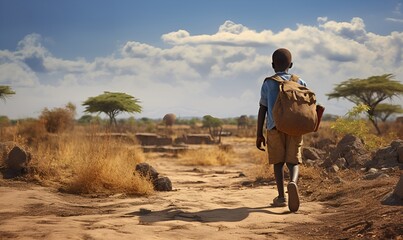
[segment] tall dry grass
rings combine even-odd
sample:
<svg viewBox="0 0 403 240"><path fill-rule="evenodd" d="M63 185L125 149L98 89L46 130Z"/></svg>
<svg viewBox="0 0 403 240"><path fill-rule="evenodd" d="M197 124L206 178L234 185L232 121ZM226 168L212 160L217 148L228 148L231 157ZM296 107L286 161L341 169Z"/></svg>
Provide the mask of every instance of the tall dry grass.
<svg viewBox="0 0 403 240"><path fill-rule="evenodd" d="M230 165L232 162L232 154L233 154L231 150L224 149L217 146L208 146L195 149L189 150L183 153L179 154L180 164L188 166L221 166Z"/></svg>
<svg viewBox="0 0 403 240"><path fill-rule="evenodd" d="M73 133L53 135L47 141L40 144L33 151L33 157L32 164L34 171L33 178L45 184L59 184L62 189L68 192L78 194L101 193L124 193L142 195L147 195L153 193L153 188L152 183L138 175L134 174L136 164L144 161L144 155L141 149L135 147L121 140L106 136L100 137L94 134L86 134L75 132Z"/></svg>
<svg viewBox="0 0 403 240"><path fill-rule="evenodd" d="M260 151L254 147L248 151L248 159L250 159L251 163L251 167L248 171L247 175L257 180L262 179L269 179L273 178L273 166L269 164L268 159L268 155L267 151Z"/></svg>

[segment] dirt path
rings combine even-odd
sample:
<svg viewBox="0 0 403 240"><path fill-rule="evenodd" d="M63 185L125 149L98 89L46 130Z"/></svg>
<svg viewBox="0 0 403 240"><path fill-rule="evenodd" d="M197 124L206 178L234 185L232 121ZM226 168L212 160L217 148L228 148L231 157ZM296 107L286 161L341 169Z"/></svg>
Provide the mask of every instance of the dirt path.
<svg viewBox="0 0 403 240"><path fill-rule="evenodd" d="M276 195L275 185L253 187L242 187L242 182L248 179L238 175L251 165L242 162L242 158L247 157L245 150L249 146L238 144L235 149L241 161L231 166L221 167L193 167L178 165L175 158L160 157L153 159L151 163L162 175L167 176L172 180L175 191L169 192L159 192L149 197L130 197L123 195L116 195L109 197L90 198L60 193L53 189L30 184L0 180L0 239L188 239L292 239L287 237L286 231L288 224L300 224L316 222L324 207L318 203L302 201L301 209L296 213L290 213L287 208L272 208L269 204Z"/></svg>

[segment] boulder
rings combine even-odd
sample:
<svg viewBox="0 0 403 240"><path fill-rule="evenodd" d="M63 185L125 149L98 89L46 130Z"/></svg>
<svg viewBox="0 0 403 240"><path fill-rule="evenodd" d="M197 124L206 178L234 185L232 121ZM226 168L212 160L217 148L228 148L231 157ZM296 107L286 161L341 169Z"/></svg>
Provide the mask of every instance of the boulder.
<svg viewBox="0 0 403 240"><path fill-rule="evenodd" d="M135 170L143 177L149 178L153 181L157 179L159 174L157 171L157 170L147 163L139 163L138 165L137 163Z"/></svg>
<svg viewBox="0 0 403 240"><path fill-rule="evenodd" d="M172 191L172 184L171 180L167 177L159 177L159 174L156 169L147 163L140 163L136 165L136 172L137 172L143 177L149 178L153 184L154 190L159 191Z"/></svg>
<svg viewBox="0 0 403 240"><path fill-rule="evenodd" d="M167 177L161 177L153 181L154 189L157 191L172 191L172 184L171 180Z"/></svg>
<svg viewBox="0 0 403 240"><path fill-rule="evenodd" d="M339 158L344 158L346 162L346 168L361 168L370 158L371 153L366 149L361 139L357 137L350 134L345 135L337 145L336 149L332 152L329 157L325 162L325 166L328 167L335 163Z"/></svg>
<svg viewBox="0 0 403 240"><path fill-rule="evenodd" d="M403 154L403 153L399 153L399 151L403 151L403 140L394 140L390 145L390 146L379 149L375 154L372 159L364 165L368 168L392 168L398 166L400 162L400 158L399 154Z"/></svg>
<svg viewBox="0 0 403 240"><path fill-rule="evenodd" d="M0 143L0 155L1 159L0 164L2 169L2 173L4 178L12 178L20 176L28 172L29 164L31 160L31 154L22 147L16 143L12 142L6 142L4 143Z"/></svg>

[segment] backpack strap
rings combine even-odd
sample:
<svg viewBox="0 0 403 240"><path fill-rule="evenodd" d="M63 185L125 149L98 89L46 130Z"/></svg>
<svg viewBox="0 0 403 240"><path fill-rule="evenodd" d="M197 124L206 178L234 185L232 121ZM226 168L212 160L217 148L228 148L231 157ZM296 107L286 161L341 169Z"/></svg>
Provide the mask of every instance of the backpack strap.
<svg viewBox="0 0 403 240"><path fill-rule="evenodd" d="M284 80L279 76L277 75L272 75L274 76L271 76L265 79L265 81L268 80L273 80L280 83L286 81ZM297 75L291 74L290 81L297 82L299 81L299 77Z"/></svg>
<svg viewBox="0 0 403 240"><path fill-rule="evenodd" d="M292 74L290 78L290 80L294 82L298 82L299 81L299 77L296 75Z"/></svg>

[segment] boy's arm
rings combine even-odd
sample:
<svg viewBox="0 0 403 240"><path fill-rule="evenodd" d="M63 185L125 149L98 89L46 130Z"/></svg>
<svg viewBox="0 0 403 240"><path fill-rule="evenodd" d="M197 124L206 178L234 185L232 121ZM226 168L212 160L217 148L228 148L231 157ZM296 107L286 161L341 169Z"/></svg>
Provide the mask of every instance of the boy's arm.
<svg viewBox="0 0 403 240"><path fill-rule="evenodd" d="M261 145L266 146L266 141L263 134L263 128L264 122L268 108L262 105L260 105L258 114L257 127L257 131L256 146L259 150L264 151L265 151L265 149L261 147Z"/></svg>

